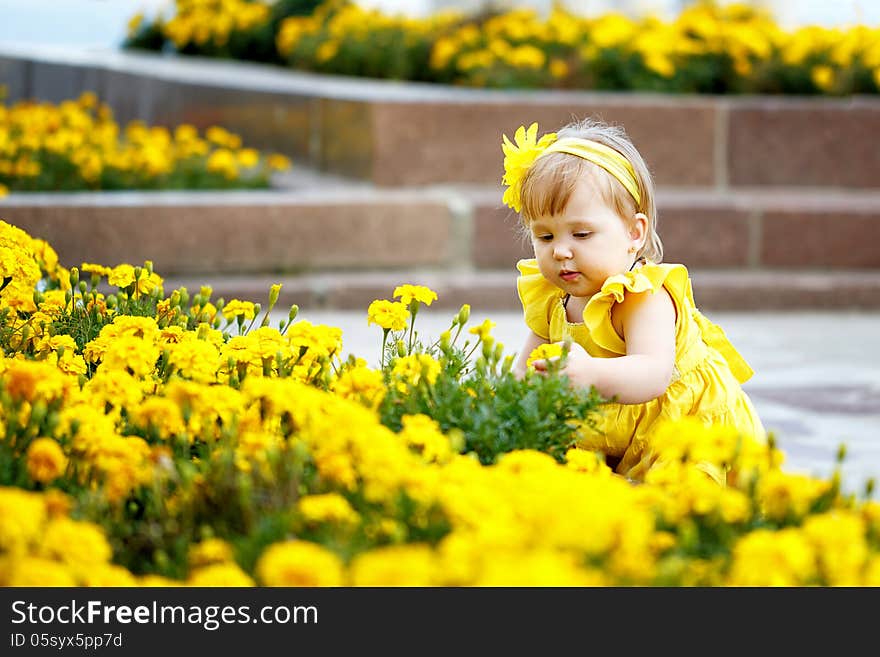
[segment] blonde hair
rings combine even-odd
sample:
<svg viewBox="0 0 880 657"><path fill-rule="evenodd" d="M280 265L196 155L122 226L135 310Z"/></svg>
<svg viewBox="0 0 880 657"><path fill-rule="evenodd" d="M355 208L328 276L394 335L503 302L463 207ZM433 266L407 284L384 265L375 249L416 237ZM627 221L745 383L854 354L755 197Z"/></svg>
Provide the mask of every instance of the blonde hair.
<svg viewBox="0 0 880 657"><path fill-rule="evenodd" d="M632 166L641 201L637 203L634 198L618 180L601 167L580 157L558 152L549 153L537 159L523 178L521 190L522 206L520 217L524 231L528 230L530 222L539 216L556 215L565 211L576 183L582 179L587 179L605 202L627 223L631 223L635 214L641 212L647 217L646 240L636 255L656 263L661 262L663 253L662 243L656 229L657 223L653 181L646 163L623 129L591 118L586 118L566 125L556 132L559 139L574 137L598 142L615 150L625 157Z"/></svg>

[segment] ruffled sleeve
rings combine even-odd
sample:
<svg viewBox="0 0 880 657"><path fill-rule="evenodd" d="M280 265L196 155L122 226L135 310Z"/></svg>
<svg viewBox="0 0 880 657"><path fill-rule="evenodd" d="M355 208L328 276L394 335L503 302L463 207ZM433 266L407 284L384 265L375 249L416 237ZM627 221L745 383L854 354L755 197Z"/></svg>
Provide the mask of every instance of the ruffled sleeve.
<svg viewBox="0 0 880 657"><path fill-rule="evenodd" d="M545 279L541 273L534 258L518 260L517 267L520 274L517 280L517 291L524 310L524 317L526 325L539 336L548 340L550 339L550 313L555 302L563 296L563 291Z"/></svg>
<svg viewBox="0 0 880 657"><path fill-rule="evenodd" d="M611 321L611 311L614 304L622 302L627 291L633 293L656 292L665 287L671 296L679 314L687 307L685 300L692 297L687 270L682 264L660 264L648 263L636 270L609 277L598 292L589 301L583 311L584 323L589 330L593 341L600 347L615 354L626 355L626 347L623 338L616 332Z"/></svg>

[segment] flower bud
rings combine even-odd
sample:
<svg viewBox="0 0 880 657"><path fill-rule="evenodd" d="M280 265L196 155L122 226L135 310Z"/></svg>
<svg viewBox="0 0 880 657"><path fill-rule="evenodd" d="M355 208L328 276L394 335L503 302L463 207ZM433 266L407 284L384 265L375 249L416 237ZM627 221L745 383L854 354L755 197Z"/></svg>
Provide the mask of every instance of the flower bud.
<svg viewBox="0 0 880 657"><path fill-rule="evenodd" d="M469 318L470 314L470 304L463 304L459 312L456 317L456 323L462 325L466 324Z"/></svg>
<svg viewBox="0 0 880 657"><path fill-rule="evenodd" d="M295 305L292 305L290 309L288 318L290 322L294 321L298 313L299 309L298 305L294 304Z"/></svg>
<svg viewBox="0 0 880 657"><path fill-rule="evenodd" d="M282 284L274 284L270 287L269 296L269 311L273 308L277 302Z"/></svg>
<svg viewBox="0 0 880 657"><path fill-rule="evenodd" d="M40 291L35 289L33 293L33 301L36 306L38 306L42 303L44 299L44 295Z"/></svg>
<svg viewBox="0 0 880 657"><path fill-rule="evenodd" d="M80 281L78 286L81 294L84 296L88 289L87 283L84 281Z"/></svg>
<svg viewBox="0 0 880 657"><path fill-rule="evenodd" d="M398 357L402 357L406 356L407 351L406 346L403 340L398 340L396 344L397 351Z"/></svg>
<svg viewBox="0 0 880 657"><path fill-rule="evenodd" d="M209 300L213 292L212 287L206 285L200 287L200 292L201 296L205 299L205 301Z"/></svg>
<svg viewBox="0 0 880 657"><path fill-rule="evenodd" d="M442 351L448 351L451 345L451 332L448 330L446 330L441 333L440 338L440 346Z"/></svg>
<svg viewBox="0 0 880 657"><path fill-rule="evenodd" d="M144 267L149 275L153 275L153 262L150 260L146 260L144 263Z"/></svg>
<svg viewBox="0 0 880 657"><path fill-rule="evenodd" d="M72 287L74 287L78 284L79 280L79 271L77 267L71 267L69 274L69 279Z"/></svg>

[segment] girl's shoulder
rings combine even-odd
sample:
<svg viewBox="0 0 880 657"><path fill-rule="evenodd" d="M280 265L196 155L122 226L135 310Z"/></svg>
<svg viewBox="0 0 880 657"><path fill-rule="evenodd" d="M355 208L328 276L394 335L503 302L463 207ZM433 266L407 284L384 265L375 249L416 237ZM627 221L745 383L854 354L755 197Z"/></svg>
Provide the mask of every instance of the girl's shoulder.
<svg viewBox="0 0 880 657"><path fill-rule="evenodd" d="M654 263L649 261L636 269L610 277L605 282L600 291L592 298L590 302L602 300L618 303L624 301L627 292L635 293L656 292L664 288L676 302L692 296L692 292L688 270L683 264L675 263Z"/></svg>
<svg viewBox="0 0 880 657"><path fill-rule="evenodd" d="M694 305L688 271L684 265L673 263L659 263L647 262L639 268L610 277L605 282L599 292L594 295L585 306L583 313L584 324L589 330L594 342L602 348L614 353L625 354L626 349L620 328L614 321L618 304L624 304L627 299L642 293L665 291L671 299L678 315L690 305Z"/></svg>

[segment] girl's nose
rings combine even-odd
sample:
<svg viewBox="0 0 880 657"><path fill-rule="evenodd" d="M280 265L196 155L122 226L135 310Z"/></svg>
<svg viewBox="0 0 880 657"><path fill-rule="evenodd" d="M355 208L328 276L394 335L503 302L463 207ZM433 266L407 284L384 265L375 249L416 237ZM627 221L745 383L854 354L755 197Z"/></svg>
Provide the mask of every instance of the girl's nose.
<svg viewBox="0 0 880 657"><path fill-rule="evenodd" d="M554 246L553 252L555 258L560 259L567 259L571 257L571 251L567 245L561 243Z"/></svg>

